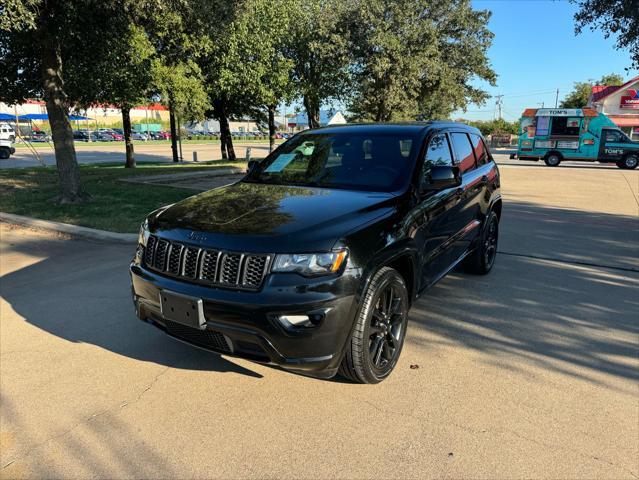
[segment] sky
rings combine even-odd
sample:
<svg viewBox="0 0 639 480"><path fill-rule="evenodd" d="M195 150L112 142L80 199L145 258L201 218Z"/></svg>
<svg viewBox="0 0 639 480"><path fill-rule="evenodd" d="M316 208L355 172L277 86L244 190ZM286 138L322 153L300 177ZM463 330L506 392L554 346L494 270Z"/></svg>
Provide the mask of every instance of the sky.
<svg viewBox="0 0 639 480"><path fill-rule="evenodd" d="M525 108L540 108L543 101L545 107L554 107L556 91L559 87L559 102L570 91L574 82L600 78L605 74L618 73L629 79L639 74L636 70L624 71L630 65L629 52L614 50L614 38L605 39L602 32L585 29L579 36L575 36L573 16L578 7L565 0L473 0L473 7L478 10L488 9L492 12L489 28L495 35L488 56L498 77L495 88L484 82L475 83L493 95L504 94L502 113L505 120L517 120ZM469 120L486 120L495 118L495 98L490 98L484 106L470 105L466 112L460 111L453 113L452 118L462 117Z"/></svg>

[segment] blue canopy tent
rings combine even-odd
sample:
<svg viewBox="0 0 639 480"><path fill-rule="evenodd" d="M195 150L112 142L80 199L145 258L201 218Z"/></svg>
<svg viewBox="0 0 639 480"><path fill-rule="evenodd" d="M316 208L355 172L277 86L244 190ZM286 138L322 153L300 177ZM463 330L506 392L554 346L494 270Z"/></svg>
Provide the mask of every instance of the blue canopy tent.
<svg viewBox="0 0 639 480"><path fill-rule="evenodd" d="M18 121L32 121L36 120L41 121L48 121L48 114L27 114L18 117ZM69 115L69 120L73 121L90 120L94 119L84 116L78 115ZM11 117L14 119L16 117Z"/></svg>
<svg viewBox="0 0 639 480"><path fill-rule="evenodd" d="M15 121L16 118L15 115L3 113L0 113L0 121Z"/></svg>

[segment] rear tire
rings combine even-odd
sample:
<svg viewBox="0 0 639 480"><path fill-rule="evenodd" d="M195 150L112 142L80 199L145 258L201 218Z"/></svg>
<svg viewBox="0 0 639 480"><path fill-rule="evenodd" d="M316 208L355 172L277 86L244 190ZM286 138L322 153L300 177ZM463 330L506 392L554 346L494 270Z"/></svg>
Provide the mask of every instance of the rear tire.
<svg viewBox="0 0 639 480"><path fill-rule="evenodd" d="M622 169L634 169L638 167L639 161L639 155L632 153L625 156L621 161L617 162L617 166Z"/></svg>
<svg viewBox="0 0 639 480"><path fill-rule="evenodd" d="M355 321L355 326L339 369L339 374L351 381L358 383L374 384L380 382L390 375L398 361L404 342L408 320L408 291L403 278L396 270L383 266L374 276L363 295L363 299Z"/></svg>
<svg viewBox="0 0 639 480"><path fill-rule="evenodd" d="M562 160L562 158L560 154L552 152L554 153L549 153L545 158L544 160L547 166L554 167L558 167Z"/></svg>
<svg viewBox="0 0 639 480"><path fill-rule="evenodd" d="M472 253L467 256L463 263L464 270L470 273L481 275L488 274L492 269L494 265L497 253L499 232L499 218L495 212L491 211L487 216L485 226L479 239L479 244Z"/></svg>
<svg viewBox="0 0 639 480"><path fill-rule="evenodd" d="M9 159L11 154L10 150L8 148L4 147L2 148L0 148L0 159Z"/></svg>

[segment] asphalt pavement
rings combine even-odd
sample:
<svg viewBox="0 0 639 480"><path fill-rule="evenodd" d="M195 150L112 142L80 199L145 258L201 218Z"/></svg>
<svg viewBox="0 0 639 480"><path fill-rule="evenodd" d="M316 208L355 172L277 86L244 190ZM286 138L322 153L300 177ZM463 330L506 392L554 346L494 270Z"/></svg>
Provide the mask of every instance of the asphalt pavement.
<svg viewBox="0 0 639 480"><path fill-rule="evenodd" d="M0 478L510 478L638 478L639 470L639 173L603 168L543 168L505 165L501 170L504 202L499 253L494 271L484 278L453 272L414 304L404 351L395 372L381 384L372 387L312 379L243 360L205 352L175 341L134 317L126 268L134 247L81 240L1 225L0 376Z"/></svg>

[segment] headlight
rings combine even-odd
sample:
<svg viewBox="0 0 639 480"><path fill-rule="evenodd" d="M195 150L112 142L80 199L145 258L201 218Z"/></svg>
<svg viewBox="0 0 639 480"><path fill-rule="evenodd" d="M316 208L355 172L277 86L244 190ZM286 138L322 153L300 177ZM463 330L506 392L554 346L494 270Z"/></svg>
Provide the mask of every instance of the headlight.
<svg viewBox="0 0 639 480"><path fill-rule="evenodd" d="M274 272L292 272L307 276L313 276L333 273L339 270L346 258L347 254L346 250L332 252L322 253L292 254L281 254L276 256L272 270Z"/></svg>

